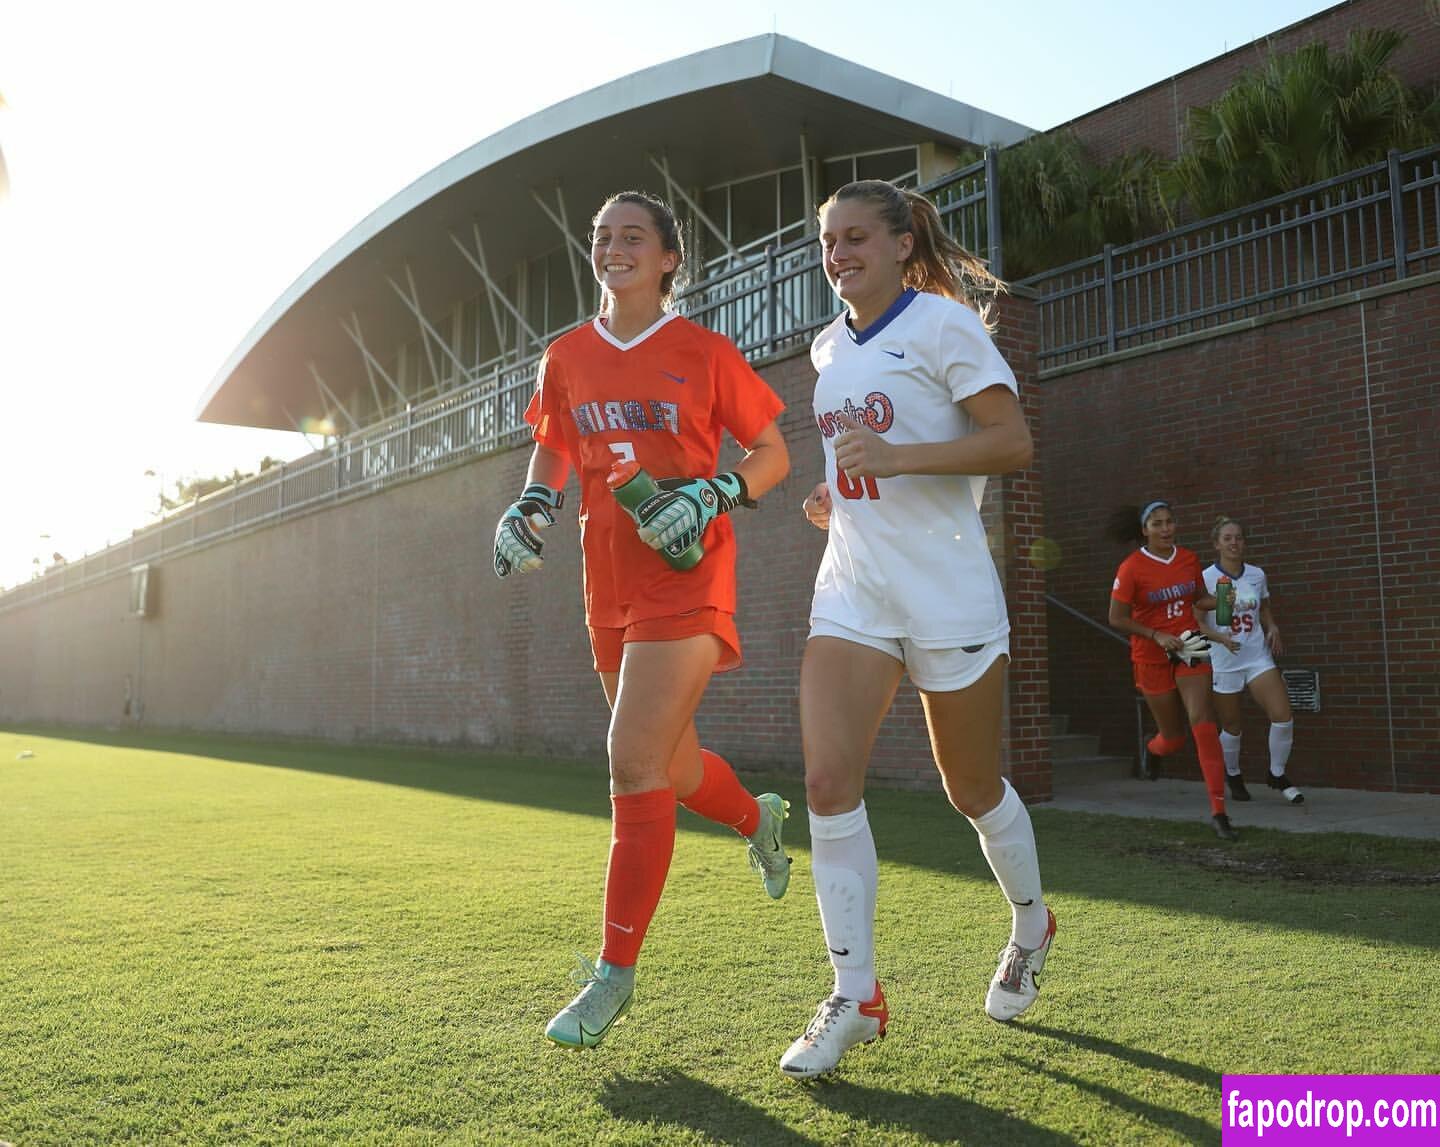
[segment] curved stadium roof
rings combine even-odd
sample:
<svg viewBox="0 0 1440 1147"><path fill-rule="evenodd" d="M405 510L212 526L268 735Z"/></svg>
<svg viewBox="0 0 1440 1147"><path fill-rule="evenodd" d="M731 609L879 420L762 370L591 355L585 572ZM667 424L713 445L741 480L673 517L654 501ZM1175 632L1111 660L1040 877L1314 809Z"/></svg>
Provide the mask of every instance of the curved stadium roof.
<svg viewBox="0 0 1440 1147"><path fill-rule="evenodd" d="M776 35L765 35L704 51L627 76L540 111L473 145L429 172L374 211L320 257L265 312L218 372L199 403L199 419L282 430L327 413L310 366L342 399L367 382L360 353L341 323L356 314L371 350L387 349L416 334L416 319L389 283L413 275L423 312L434 316L481 289L480 280L449 237L479 231L490 267L507 268L562 241L556 226L536 202L532 190L553 201L557 184L563 189L572 231L583 232L593 207L618 188L664 186L651 156L663 157L677 186L702 187L796 163L802 132L810 153L821 156L909 146L928 141L950 147L1014 143L1031 133L1024 126Z"/></svg>

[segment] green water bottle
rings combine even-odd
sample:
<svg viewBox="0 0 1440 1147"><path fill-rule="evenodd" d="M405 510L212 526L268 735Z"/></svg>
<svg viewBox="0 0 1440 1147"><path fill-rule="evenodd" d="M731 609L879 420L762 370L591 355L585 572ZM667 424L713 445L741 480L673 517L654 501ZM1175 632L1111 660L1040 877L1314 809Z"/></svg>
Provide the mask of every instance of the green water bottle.
<svg viewBox="0 0 1440 1147"><path fill-rule="evenodd" d="M643 506L663 491L649 473L632 460L622 460L615 463L607 476L607 485L620 504L638 524ZM677 553L670 547L656 551L676 570L689 570L699 563L704 554L703 543L699 539Z"/></svg>
<svg viewBox="0 0 1440 1147"><path fill-rule="evenodd" d="M1228 628L1231 624L1233 612L1234 594L1234 584L1228 576L1222 574L1218 579L1215 592L1216 601L1215 616L1217 625L1222 628Z"/></svg>

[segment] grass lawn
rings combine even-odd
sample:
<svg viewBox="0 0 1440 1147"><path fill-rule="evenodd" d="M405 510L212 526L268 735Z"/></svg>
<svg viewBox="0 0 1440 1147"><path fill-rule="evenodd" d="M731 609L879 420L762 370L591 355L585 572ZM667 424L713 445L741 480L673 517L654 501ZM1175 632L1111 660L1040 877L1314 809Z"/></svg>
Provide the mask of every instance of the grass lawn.
<svg viewBox="0 0 1440 1147"><path fill-rule="evenodd" d="M1218 1142L1222 1072L1429 1072L1440 1062L1440 913L1435 909L1440 866L1433 843L1248 831L1220 869L1209 827L1034 810L1047 892L1060 924L1039 1004L1010 1027L987 1021L980 1005L1010 918L969 827L932 794L873 791L867 800L881 854L880 969L893 1012L889 1039L852 1052L833 1081L803 1086L779 1076L775 1062L830 986L810 877L802 790L797 778L765 779L795 802L790 834L796 876L786 901L767 900L737 838L682 811L674 867L640 967L636 1006L600 1050L578 1054L546 1043L542 1027L574 991L566 978L576 950L595 956L609 828L603 764L214 737L0 731L0 1139L22 1146L124 1142L971 1144Z"/></svg>

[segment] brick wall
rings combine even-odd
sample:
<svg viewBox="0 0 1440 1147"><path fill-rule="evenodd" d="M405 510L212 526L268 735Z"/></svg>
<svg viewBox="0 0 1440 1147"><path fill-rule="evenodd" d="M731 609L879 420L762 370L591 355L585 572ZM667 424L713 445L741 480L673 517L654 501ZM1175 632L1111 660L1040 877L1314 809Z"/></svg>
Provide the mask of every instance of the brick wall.
<svg viewBox="0 0 1440 1147"><path fill-rule="evenodd" d="M1247 330L1043 380L1041 422L1047 445L1042 467L1047 532L1060 545L1061 565L1049 575L1050 592L1066 604L1103 621L1114 570L1128 550L1102 539L1107 510L1158 496L1174 499L1183 543L1210 562L1209 528L1217 512L1231 513L1245 523L1251 559L1267 570L1287 651L1281 665L1319 670L1323 712L1297 714L1292 776L1309 783L1405 790L1440 792L1440 623L1433 605L1440 546L1428 520L1440 486L1440 283L1427 282ZM1135 752L1135 709L1125 648L1052 609L1050 616L1051 688L1055 712L1070 713L1073 730L1100 734L1107 751ZM1263 777L1267 725L1247 701L1246 772Z"/></svg>
<svg viewBox="0 0 1440 1147"><path fill-rule="evenodd" d="M1430 87L1440 76L1440 23L1427 9L1426 0L1349 0L1281 30L1271 36L1243 46L1061 125L1074 131L1101 161L1140 147L1148 147L1170 160L1178 154L1189 107L1207 105L1221 95L1243 71L1261 69L1270 54L1291 52L1305 43L1323 41L1333 49L1342 49L1351 30L1363 28L1394 28L1406 33L1407 39L1391 59L1392 66L1409 85Z"/></svg>
<svg viewBox="0 0 1440 1147"><path fill-rule="evenodd" d="M158 612L142 621L125 616L129 583L121 577L0 614L0 720L105 725L128 720L123 710L126 677L148 725L364 740L508 746L603 758L608 711L591 665L580 599L579 548L571 502L549 539L542 573L499 582L490 568L494 518L523 483L527 449L463 465L156 564ZM805 524L799 505L822 472L810 405L814 374L804 353L768 364L763 371L788 404L781 423L792 450L793 472L755 511L738 513L744 670L713 681L698 719L703 738L743 767L801 768L797 706L799 661L808 627L808 602L825 535ZM1032 799L1048 796L1044 617L1039 579L1016 555L1025 553L1040 521L1038 471L1010 483L992 482L985 512L997 553L1007 569L1016 637L1007 750L1018 788ZM904 688L876 750L873 777L895 785L937 785L918 701ZM1011 298L1003 313L1001 342L1033 407L1034 306Z"/></svg>

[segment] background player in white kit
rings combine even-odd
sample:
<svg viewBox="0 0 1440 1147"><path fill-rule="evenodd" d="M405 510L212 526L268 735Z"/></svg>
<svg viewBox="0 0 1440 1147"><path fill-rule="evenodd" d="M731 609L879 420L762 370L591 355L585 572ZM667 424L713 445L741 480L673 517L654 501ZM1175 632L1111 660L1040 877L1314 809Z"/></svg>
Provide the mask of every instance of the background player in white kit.
<svg viewBox="0 0 1440 1147"><path fill-rule="evenodd" d="M1202 572L1206 587L1212 597L1221 575L1228 577L1235 587L1229 646L1212 645L1213 692L1221 728L1220 738L1232 800L1250 801L1241 770L1241 698L1247 688L1270 720L1268 787L1279 789L1290 804L1304 803L1303 795L1286 774L1294 733L1293 714L1285 684L1273 658L1284 651L1279 629L1273 615L1267 581L1262 568L1245 562L1245 539L1242 524L1221 514L1211 532L1218 560ZM1208 629L1222 630L1212 612L1205 620Z"/></svg>
<svg viewBox="0 0 1440 1147"><path fill-rule="evenodd" d="M1010 371L967 298L971 286L992 292L998 285L979 262L946 236L932 203L883 181L863 181L843 186L819 211L825 274L847 310L814 340L811 357L819 375L813 401L828 475L805 502L805 513L829 538L816 583L801 679L801 715L815 885L836 984L806 1029L780 1059L783 1073L804 1078L831 1071L848 1048L884 1034L889 1011L874 969L877 856L862 796L870 751L904 673L919 688L938 769L951 804L969 819L1012 910L1012 932L985 1000L993 1019L1011 1020L1033 1004L1056 924L1044 902L1029 812L1000 770L1001 721L1010 623L979 513L986 475L1014 471L1030 463L1033 448Z"/></svg>

